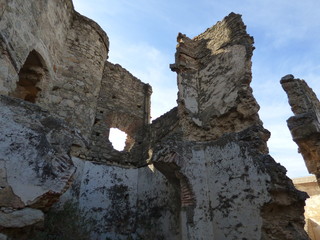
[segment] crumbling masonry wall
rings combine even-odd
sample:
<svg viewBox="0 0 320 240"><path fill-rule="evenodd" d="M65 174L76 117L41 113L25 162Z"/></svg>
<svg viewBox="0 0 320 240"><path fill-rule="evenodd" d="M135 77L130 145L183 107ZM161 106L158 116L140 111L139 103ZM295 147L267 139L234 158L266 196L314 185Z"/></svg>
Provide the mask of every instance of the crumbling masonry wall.
<svg viewBox="0 0 320 240"><path fill-rule="evenodd" d="M101 84L101 87L98 99L96 115L91 136L92 145L87 158L88 160L110 162L121 164L129 164L137 165L145 163L142 150L143 146L143 141L148 130L147 127L150 121L150 99L152 91L151 86L142 82L126 70L119 65L106 62ZM110 128L117 128L127 134L126 144L123 152L115 151L109 139L109 134Z"/></svg>
<svg viewBox="0 0 320 240"><path fill-rule="evenodd" d="M74 11L72 1L28 1L19 0L15 1L8 1L4 6L0 26L0 49L1 53L0 60L1 72L0 93L15 96L16 89L19 85L19 73L32 50L37 53L44 71L43 75L36 85L38 93L34 102L63 118L81 130L83 135L88 138L94 118L97 101L105 60L107 56L109 42L105 33L96 23ZM28 71L34 71L31 67ZM20 87L27 87L22 84Z"/></svg>
<svg viewBox="0 0 320 240"><path fill-rule="evenodd" d="M179 197L175 189L161 173L151 167L146 167L136 168L105 164L74 158L72 159L77 169L74 182L70 189L61 197L60 205L69 200L76 201L78 206L84 211L85 216L95 223L89 226L93 239L121 239L125 240L129 238L138 240L143 239L181 239L180 232L179 216L180 214Z"/></svg>
<svg viewBox="0 0 320 240"><path fill-rule="evenodd" d="M76 169L70 157L70 148L72 144L83 145L83 140L81 136L76 133L76 129L70 126L62 120L54 117L47 111L34 104L22 100L1 95L0 98L0 130L1 134L0 141L0 204L1 208L0 213L0 231L7 233L11 232L18 237L12 239L24 239L23 235L18 235L20 229L31 226L42 221L44 217L43 211L48 210L70 186L73 181L73 175Z"/></svg>
<svg viewBox="0 0 320 240"><path fill-rule="evenodd" d="M154 142L152 162L156 168L164 174L180 193L181 216L180 221L182 239L196 239L205 235L209 239L309 239L303 229L303 208L306 195L296 190L290 179L285 176L285 169L274 161L268 154L266 142L271 134L264 129L257 113L259 108L254 98L250 87L251 77L251 59L253 48L253 40L246 32L240 16L232 13L204 33L192 40L179 33L176 57L176 63L171 65L171 69L178 73L178 109L177 113L178 127ZM164 118L173 119L170 115L163 115Z"/></svg>
<svg viewBox="0 0 320 240"><path fill-rule="evenodd" d="M180 116L184 116L181 121L183 129L187 138L191 140L205 141L218 138L223 134L227 132L238 132L259 121L258 113L259 107L252 95L252 90L249 85L251 81L251 58L253 50L253 38L246 33L245 25L238 20L238 15L232 14L227 18L193 39L191 39L180 33L177 40L179 44L176 53L176 63L171 65L171 69L178 73L178 107Z"/></svg>
<svg viewBox="0 0 320 240"><path fill-rule="evenodd" d="M318 183L320 184L320 155L319 147L320 125L320 103L316 95L304 80L294 78L294 75L286 75L281 80L282 86L288 96L290 106L294 115L287 120L288 127L291 133L293 139L297 144L306 164L308 171L316 176Z"/></svg>

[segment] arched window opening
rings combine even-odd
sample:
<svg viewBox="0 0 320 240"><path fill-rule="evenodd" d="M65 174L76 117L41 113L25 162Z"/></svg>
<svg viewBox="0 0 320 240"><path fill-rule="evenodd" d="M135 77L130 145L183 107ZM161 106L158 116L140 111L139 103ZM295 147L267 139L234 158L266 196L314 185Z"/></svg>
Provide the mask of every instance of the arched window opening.
<svg viewBox="0 0 320 240"><path fill-rule="evenodd" d="M126 142L127 138L128 138L126 133L122 131L117 128L110 128L109 139L109 140L112 144L114 149L120 151L127 150L125 149L126 145Z"/></svg>
<svg viewBox="0 0 320 240"><path fill-rule="evenodd" d="M9 95L19 98L23 99L30 102L35 103L38 96L38 94L41 90L39 87L39 83L45 78L46 74L46 69L44 65L41 56L37 52L33 50L28 56L23 66L19 72L19 81L17 82L17 86L14 92Z"/></svg>

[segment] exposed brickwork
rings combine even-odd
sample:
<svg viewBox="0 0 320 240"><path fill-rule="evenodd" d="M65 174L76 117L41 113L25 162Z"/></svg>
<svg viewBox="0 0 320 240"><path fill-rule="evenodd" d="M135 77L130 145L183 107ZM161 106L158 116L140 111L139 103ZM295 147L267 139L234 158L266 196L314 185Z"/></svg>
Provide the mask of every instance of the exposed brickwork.
<svg viewBox="0 0 320 240"><path fill-rule="evenodd" d="M172 152L153 160L153 163L157 169L161 171L169 180L172 184L180 186L179 187L179 192L181 200L181 206L183 207L194 206L195 204L195 197L188 179L187 178L184 174L180 172L180 168L182 168L178 166L181 164L181 160L179 159L179 155L176 153Z"/></svg>

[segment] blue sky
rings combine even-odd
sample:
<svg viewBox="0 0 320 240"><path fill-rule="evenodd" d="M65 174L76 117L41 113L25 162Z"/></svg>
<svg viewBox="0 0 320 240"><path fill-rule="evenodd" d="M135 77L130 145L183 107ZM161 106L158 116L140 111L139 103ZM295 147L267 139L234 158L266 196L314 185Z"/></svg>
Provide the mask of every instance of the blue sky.
<svg viewBox="0 0 320 240"><path fill-rule="evenodd" d="M309 85L320 96L320 12L320 0L226 0L222 1L212 0L200 0L196 1L186 0L89 0L74 0L75 9L84 15L96 21L106 32L109 37L110 43L109 62L118 63L144 82L148 83L153 87L152 104L152 117L155 119L175 106L177 97L176 74L170 71L169 64L174 62L174 57L177 33L181 32L192 38L201 33L232 12L241 14L246 25L248 33L255 38L255 47L252 70L253 76L252 86L254 95L261 108L259 113L264 125L272 134L268 144L270 152L274 159L287 168L289 177L300 177L308 175L303 159L297 152L297 147L292 140L286 125L286 119L292 115L285 92L283 91L279 82L282 76L290 73L298 78L305 79Z"/></svg>

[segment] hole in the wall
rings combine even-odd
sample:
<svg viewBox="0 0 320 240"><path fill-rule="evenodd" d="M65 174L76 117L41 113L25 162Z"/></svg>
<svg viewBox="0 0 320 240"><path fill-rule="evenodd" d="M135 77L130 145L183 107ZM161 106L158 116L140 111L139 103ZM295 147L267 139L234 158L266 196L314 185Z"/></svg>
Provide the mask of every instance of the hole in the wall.
<svg viewBox="0 0 320 240"><path fill-rule="evenodd" d="M115 149L119 151L125 150L124 149L126 145L127 134L124 132L116 128L110 128L109 139L109 140L112 144L114 148Z"/></svg>

